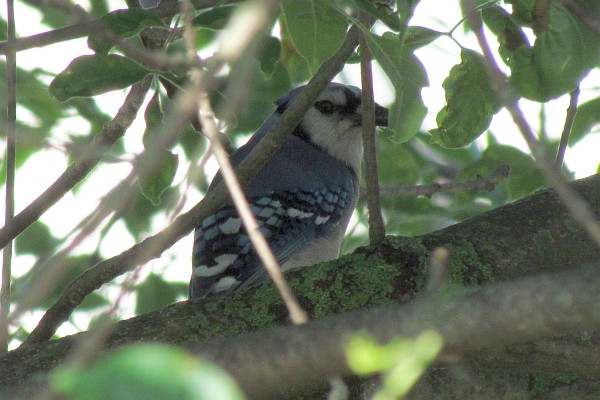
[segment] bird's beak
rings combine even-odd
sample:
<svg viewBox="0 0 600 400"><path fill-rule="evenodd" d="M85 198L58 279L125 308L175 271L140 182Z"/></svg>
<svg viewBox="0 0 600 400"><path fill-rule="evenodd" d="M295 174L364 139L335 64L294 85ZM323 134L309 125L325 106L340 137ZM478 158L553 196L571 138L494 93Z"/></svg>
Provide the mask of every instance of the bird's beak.
<svg viewBox="0 0 600 400"><path fill-rule="evenodd" d="M386 127L388 126L388 115L389 111L387 108L383 107L376 103L375 104L375 122L377 126L381 126Z"/></svg>

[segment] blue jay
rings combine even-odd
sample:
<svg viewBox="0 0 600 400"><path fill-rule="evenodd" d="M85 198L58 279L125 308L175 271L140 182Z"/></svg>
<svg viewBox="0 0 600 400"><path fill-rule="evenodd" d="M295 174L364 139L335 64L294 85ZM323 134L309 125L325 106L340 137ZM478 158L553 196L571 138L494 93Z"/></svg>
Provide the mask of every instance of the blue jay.
<svg viewBox="0 0 600 400"><path fill-rule="evenodd" d="M245 193L262 232L266 238L283 270L335 259L339 256L342 238L358 199L358 184L362 155L361 125L362 121L361 90L353 86L331 83L304 116L302 121L286 139L281 147L245 188ZM203 221L195 230L193 253L193 269L189 293L190 298L198 298L243 288L266 279L267 275L232 204L228 204ZM276 122L302 88L292 90L276 102L276 110L246 144L233 153L230 158L234 167L238 166ZM376 104L376 124L387 127L388 110ZM208 189L213 189L221 179L218 173Z"/></svg>

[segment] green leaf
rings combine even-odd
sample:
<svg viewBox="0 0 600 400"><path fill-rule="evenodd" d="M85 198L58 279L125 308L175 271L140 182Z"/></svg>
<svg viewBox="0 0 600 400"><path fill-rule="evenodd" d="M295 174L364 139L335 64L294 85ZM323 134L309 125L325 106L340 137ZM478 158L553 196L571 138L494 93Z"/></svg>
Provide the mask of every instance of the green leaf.
<svg viewBox="0 0 600 400"><path fill-rule="evenodd" d="M475 179L478 176L490 176L500 165L509 165L510 169L510 175L499 184L496 189L505 193L507 202L521 198L546 185L546 180L544 176L537 167L534 159L530 156L511 146L497 144L489 146L484 152L480 160L465 168L460 175L461 180Z"/></svg>
<svg viewBox="0 0 600 400"><path fill-rule="evenodd" d="M135 35L145 28L150 27L166 27L162 20L154 13L140 8L114 11L103 16L99 19L99 23L123 40ZM101 29L95 29L90 32L87 43L89 48L93 50L97 53L107 53L113 46L112 41L107 40Z"/></svg>
<svg viewBox="0 0 600 400"><path fill-rule="evenodd" d="M282 6L285 24L294 45L297 50L308 62L312 72L316 72L321 63L336 52L345 40L348 23L347 18L336 9L329 1L317 0L307 0L303 1L296 1L284 2Z"/></svg>
<svg viewBox="0 0 600 400"><path fill-rule="evenodd" d="M417 174L418 167L415 159L410 151L406 149L407 145L404 143L398 143L378 135L378 142L380 150L377 155L379 173L381 184L385 185L394 186L405 184L415 184L418 177Z"/></svg>
<svg viewBox="0 0 600 400"><path fill-rule="evenodd" d="M282 50L280 40L274 37L270 36L265 39L264 44L264 48L261 54L259 59L262 71L267 75L271 75L274 73L276 66L279 61L281 57Z"/></svg>
<svg viewBox="0 0 600 400"><path fill-rule="evenodd" d="M413 53L401 51L398 35L387 33L383 37L373 34L364 28L364 33L373 56L381 66L394 87L396 92L396 98L390 109L389 128L396 133L395 140L399 142L409 141L419 130L427 112L421 96L421 89L428 85L428 79L424 67Z"/></svg>
<svg viewBox="0 0 600 400"><path fill-rule="evenodd" d="M542 12L543 17L538 16L532 20L537 37L533 47L527 46L522 46L518 48L508 57L507 64L511 69L510 83L523 97L536 101L544 102L570 92L575 89L581 80L600 60L600 42L595 35L559 3L553 1L548 9Z"/></svg>
<svg viewBox="0 0 600 400"><path fill-rule="evenodd" d="M578 106L573 123L569 140L569 145L572 146L584 137L584 135L591 131L592 128L600 124L600 98L596 98Z"/></svg>
<svg viewBox="0 0 600 400"><path fill-rule="evenodd" d="M312 75L308 62L298 51L294 46L291 35L288 30L284 19L281 19L280 25L281 45L282 55L281 53L281 58L283 65L288 73L292 82L297 85L307 81Z"/></svg>
<svg viewBox="0 0 600 400"><path fill-rule="evenodd" d="M418 49L431 43L441 36L445 36L445 33L439 32L425 27L415 26L409 26L408 29L405 40L405 46L412 51Z"/></svg>
<svg viewBox="0 0 600 400"><path fill-rule="evenodd" d="M233 12L237 7L236 5L224 5L226 6L216 7L202 13L195 17L192 22L194 27L201 27L213 30L222 30L226 25L229 19Z"/></svg>
<svg viewBox="0 0 600 400"><path fill-rule="evenodd" d="M163 307L176 301L177 294L173 287L168 283L164 281L161 277L151 273L138 287L137 290L136 315L143 314Z"/></svg>
<svg viewBox="0 0 600 400"><path fill-rule="evenodd" d="M510 63L510 57L516 50L522 46L529 47L529 42L526 35L518 24L513 21L513 17L505 10L501 7L495 5L484 8L481 12L483 20L493 33L498 37L499 47L499 53L505 63Z"/></svg>
<svg viewBox="0 0 600 400"><path fill-rule="evenodd" d="M393 9L384 3L380 3L376 6L372 1L366 0L354 0L358 7L365 11L378 20L382 22L386 25L392 30L397 32L401 30L402 24L398 13L393 13Z"/></svg>
<svg viewBox="0 0 600 400"><path fill-rule="evenodd" d="M162 194L171 186L177 170L178 164L178 156L167 150L164 150L156 161L160 166L152 176L140 176L139 181L142 193L152 204L156 206L160 205Z"/></svg>
<svg viewBox="0 0 600 400"><path fill-rule="evenodd" d="M56 76L49 86L50 94L59 100L64 101L73 97L89 97L115 90L125 88L141 80L150 72L138 64L124 57L112 54L107 55L81 56L73 60L66 69Z"/></svg>
<svg viewBox="0 0 600 400"><path fill-rule="evenodd" d="M157 129L162 125L163 117L163 113L161 105L159 91L157 90L148 104L145 111L144 116L146 126L142 141L145 149L147 149L151 147L156 139L156 134L160 133L160 129Z"/></svg>
<svg viewBox="0 0 600 400"><path fill-rule="evenodd" d="M58 122L58 120L64 116L64 112L57 101L49 95L47 84L42 82L47 78L48 73L39 69L28 71L21 68L17 68L17 81L18 85L17 96L18 105L30 111L35 117L40 119L39 124L44 126L45 131L38 132L43 134L40 138L45 138L50 136L51 127ZM6 79L0 79L0 93L7 93ZM7 96L0 96L0 108L5 111L7 104ZM6 63L0 60L0 75L6 76ZM2 131L0 136L4 136L6 132ZM1 118L5 118L4 113Z"/></svg>
<svg viewBox="0 0 600 400"><path fill-rule="evenodd" d="M15 241L15 249L17 254L32 254L39 257L46 256L53 253L59 242L52 234L48 226L40 221L36 221L18 236Z"/></svg>
<svg viewBox="0 0 600 400"><path fill-rule="evenodd" d="M493 115L499 111L500 107L486 70L485 61L481 55L471 50L462 50L461 55L461 63L452 68L449 75L444 81L443 86L445 90L446 104L438 113L436 119L438 128L431 130L432 142L437 143L444 147L451 148L466 146L482 134L490 125Z"/></svg>
<svg viewBox="0 0 600 400"><path fill-rule="evenodd" d="M73 400L129 400L133 399L156 400L170 399L187 400L243 400L244 396L234 380L220 369L208 361L200 360L175 347L157 344L139 344L122 348L105 356L95 363L85 368L63 367L59 368L52 373L50 379L53 389Z"/></svg>
<svg viewBox="0 0 600 400"><path fill-rule="evenodd" d="M427 369L443 348L443 337L435 331L423 331L415 339L398 338L385 345L381 345L368 335L364 334L352 336L347 348L347 357L350 368L360 375L365 375L383 372L383 384L379 392L375 394L374 399L394 399L405 395Z"/></svg>

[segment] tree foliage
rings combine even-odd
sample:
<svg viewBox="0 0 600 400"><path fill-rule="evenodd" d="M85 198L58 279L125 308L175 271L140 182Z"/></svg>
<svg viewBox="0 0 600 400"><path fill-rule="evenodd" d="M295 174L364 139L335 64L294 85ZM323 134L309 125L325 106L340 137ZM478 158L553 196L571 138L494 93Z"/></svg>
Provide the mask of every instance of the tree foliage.
<svg viewBox="0 0 600 400"><path fill-rule="evenodd" d="M0 229L0 243L4 246L14 240L15 250L11 277L10 349L27 340L40 341L34 329L41 315L53 307L65 322L57 335L94 328L106 329L105 315L116 320L162 308L186 297L191 246L174 245L200 219L187 212L203 198L214 170L209 161L211 150L196 112L198 89L207 94L220 130L220 139L231 150L248 137L273 110L273 100L320 74L356 33L363 35L378 69L374 97L389 99L390 125L376 137L383 214L388 235L415 236L427 234L499 207L551 185L564 199L565 183L549 157L592 144L599 122L600 3L594 0L557 0L453 1L433 11L428 1L313 0L309 1L165 1L157 5L128 1L124 9L112 9L106 0L91 0L85 9L60 3L18 2L20 9L38 13L48 32L7 41L7 20L1 19L0 53L17 55L17 70L0 60L0 73L17 78L16 165L17 216ZM164 392L216 398L188 382L214 376L225 399L241 397L236 386L212 366L192 361L171 348L134 348L108 356L85 370L74 364L52 373L53 388L74 398L84 398L85 389L102 381L108 397L121 398L126 378L111 385L112 373L121 377L147 363L180 368L181 384L165 381ZM370 367L369 371L383 371L388 380L409 364L411 378L397 384L404 390L425 370L434 356L407 339L397 339L402 348L397 358ZM86 41L88 49L67 59L57 52L58 67L37 59L36 67L19 65L21 51L57 45L71 40ZM361 199L341 252L348 253L367 244L367 202ZM360 47L348 57L335 80L357 84ZM574 212L574 231L578 220L592 236L598 228L576 202L566 200L566 207ZM68 167L51 181L40 181L38 175L58 158ZM368 341L356 371L385 349ZM539 231L534 245L548 249L545 260L552 263L552 238ZM157 378L150 374L131 378L142 394ZM6 187L9 156L3 158L0 183ZM463 283L481 283L465 272L452 278ZM580 172L558 163L564 177ZM393 395L402 392L387 381L386 390ZM0 107L9 108L11 98L2 96ZM359 14L372 18L374 26L366 26ZM1 93L9 93L9 82L2 80ZM4 113L0 117L3 127L12 124ZM22 195L23 187L35 189L34 194ZM83 293L81 305L70 293ZM520 132L530 148L520 145ZM440 95L433 102L427 91ZM507 115L518 124L506 124ZM57 330L47 328L44 338ZM17 27L24 23L17 12Z"/></svg>

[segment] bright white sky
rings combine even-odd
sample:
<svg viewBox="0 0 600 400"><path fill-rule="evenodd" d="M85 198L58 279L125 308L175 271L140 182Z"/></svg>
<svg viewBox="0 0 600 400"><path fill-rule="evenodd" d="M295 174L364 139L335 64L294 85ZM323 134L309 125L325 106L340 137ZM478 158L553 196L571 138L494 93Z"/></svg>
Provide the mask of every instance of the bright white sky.
<svg viewBox="0 0 600 400"><path fill-rule="evenodd" d="M107 191L97 189L111 187L129 172L128 163L108 165L103 165L79 191L77 197L69 194L41 218L51 228L58 238L64 236L86 215L96 208L99 196ZM459 61L459 50L451 40L443 38L417 53L429 73L430 87L423 90L423 97L429 113L423 126L425 130L435 127L435 114L445 103L442 83L451 67ZM43 154L33 157L19 171L16 191L17 211L31 202L62 173L67 164L62 151L50 149ZM85 38L47 47L25 51L18 54L18 64L25 69L37 67L56 73L64 69L73 57L93 53L87 48ZM191 236L182 240L159 260L154 261L143 270L147 273L151 269L172 280L187 281L190 271L192 241ZM422 0L411 23L447 32L452 26L443 25L444 21L458 22L461 17L456 1ZM600 135L594 135L566 153L566 163L578 178L594 174L599 162ZM526 145L506 112L502 111L495 117L491 128L500 142L514 145L526 151ZM117 224L101 242L102 253L107 257L117 254L135 243L122 224ZM546 105L547 130L552 137L558 137L562 131L568 98L564 96ZM40 14L17 3L17 29L20 37L42 32ZM380 69L375 65L375 98L381 104L389 104L393 99L393 90ZM144 130L143 121L139 119L125 136L125 144L128 151L135 153L142 149L141 138ZM117 91L97 97L97 101L107 114L114 115L124 98L124 91ZM57 131L61 138L66 138L68 132L88 131L80 118L74 118L61 125ZM359 65L349 65L336 80L360 86ZM534 129L538 128L539 105L528 101L522 101L521 106ZM14 275L21 275L33 262L32 257L20 256L15 260ZM473 37L464 37L462 29L456 29L455 36L462 44L473 49L479 49ZM596 69L583 83L582 88L600 87L600 72ZM96 234L78 248L77 252L86 253L98 243L100 237ZM580 96L580 103L597 96L597 92L583 89ZM189 194L186 210L200 200L200 195L194 192ZM166 226L168 219L155 220L155 232ZM74 327L64 325L59 334L74 333ZM133 308L131 304L124 307L122 317L129 316ZM26 110L18 109L20 118L28 119ZM124 3L114 2L117 8L125 8ZM182 170L176 181L184 178ZM5 9L1 9L0 13L5 17ZM444 15L443 21L435 15ZM493 47L495 41L492 37L490 41ZM82 320L80 328L86 326ZM35 318L27 324L34 324Z"/></svg>

